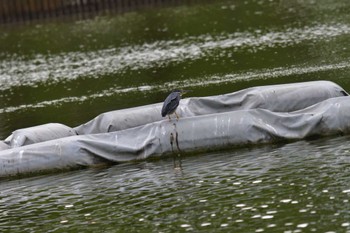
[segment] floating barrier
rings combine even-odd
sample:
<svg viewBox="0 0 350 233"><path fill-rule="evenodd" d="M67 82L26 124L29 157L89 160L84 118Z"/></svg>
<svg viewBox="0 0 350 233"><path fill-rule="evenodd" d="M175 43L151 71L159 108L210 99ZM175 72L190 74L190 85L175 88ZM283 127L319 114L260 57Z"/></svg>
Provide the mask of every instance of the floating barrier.
<svg viewBox="0 0 350 233"><path fill-rule="evenodd" d="M344 89L331 82L325 81L255 87L224 95L183 99L178 108L179 120L160 117L160 111L162 103L104 113L87 123L75 128L70 128L60 124L50 124L17 130L0 144L0 176L6 176L88 166L109 162L117 163L190 152L196 152L234 147L249 144L268 143L286 140L297 140L315 136L346 134L350 132L350 98Z"/></svg>

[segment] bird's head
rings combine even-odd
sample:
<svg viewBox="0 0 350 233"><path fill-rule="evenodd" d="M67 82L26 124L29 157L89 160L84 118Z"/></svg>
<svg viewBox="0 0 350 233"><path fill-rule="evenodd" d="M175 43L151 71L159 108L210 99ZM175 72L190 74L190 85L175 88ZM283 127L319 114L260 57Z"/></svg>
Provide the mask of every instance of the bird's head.
<svg viewBox="0 0 350 233"><path fill-rule="evenodd" d="M191 91L187 90L180 90L176 89L171 92L173 93L179 93L181 96Z"/></svg>

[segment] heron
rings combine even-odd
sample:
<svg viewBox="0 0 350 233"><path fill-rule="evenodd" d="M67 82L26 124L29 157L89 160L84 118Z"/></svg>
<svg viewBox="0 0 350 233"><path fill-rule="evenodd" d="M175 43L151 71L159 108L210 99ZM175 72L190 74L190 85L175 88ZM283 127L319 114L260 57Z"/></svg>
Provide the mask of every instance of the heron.
<svg viewBox="0 0 350 233"><path fill-rule="evenodd" d="M168 116L170 121L171 119L170 115L174 113L178 121L179 117L176 112L176 110L180 102L181 96L187 92L188 91L180 90L173 90L167 97L164 102L163 105L161 112L162 117Z"/></svg>

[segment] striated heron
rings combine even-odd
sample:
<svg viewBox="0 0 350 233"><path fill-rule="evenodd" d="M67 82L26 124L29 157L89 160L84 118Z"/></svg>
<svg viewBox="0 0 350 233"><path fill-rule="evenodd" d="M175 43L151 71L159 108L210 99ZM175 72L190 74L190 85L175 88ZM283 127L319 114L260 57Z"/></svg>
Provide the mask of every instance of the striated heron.
<svg viewBox="0 0 350 233"><path fill-rule="evenodd" d="M170 121L171 119L170 115L174 113L178 121L179 117L176 112L176 110L180 102L181 96L187 92L188 91L180 90L173 90L167 97L164 102L163 105L161 113L162 117L164 117L168 115Z"/></svg>

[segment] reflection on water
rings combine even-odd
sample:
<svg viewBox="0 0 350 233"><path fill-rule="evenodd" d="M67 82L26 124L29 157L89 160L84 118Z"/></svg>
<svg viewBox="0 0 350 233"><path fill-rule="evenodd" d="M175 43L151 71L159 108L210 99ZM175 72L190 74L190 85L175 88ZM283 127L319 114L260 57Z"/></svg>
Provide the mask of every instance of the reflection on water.
<svg viewBox="0 0 350 233"><path fill-rule="evenodd" d="M202 231L277 232L301 230L309 232L345 231L350 229L348 212L350 188L348 174L349 155L350 148L348 143L349 137L297 142L284 145L262 147L225 152L182 158L182 170L174 169L171 157L165 160L132 164L117 165L109 168L78 171L63 174L9 181L1 183L0 208L2 215L0 222L2 229L13 230L38 231L78 231L137 232Z"/></svg>

